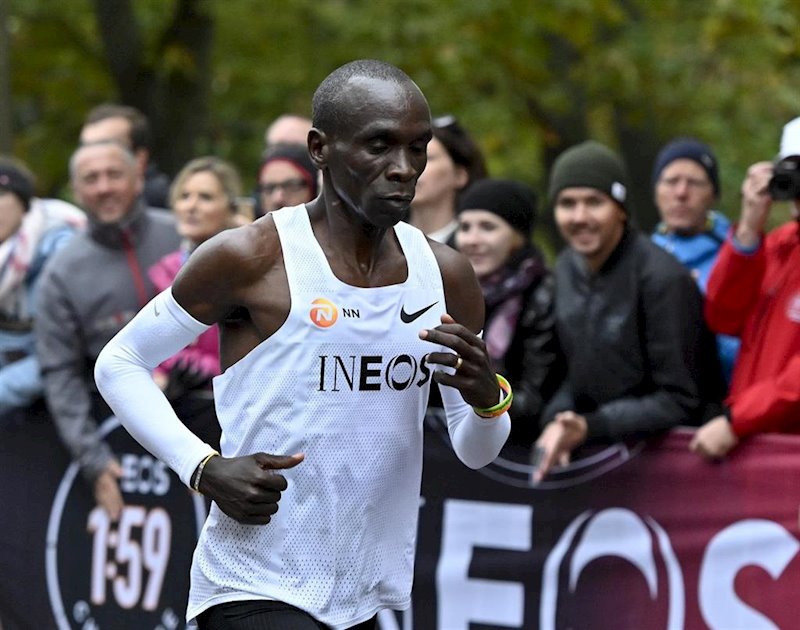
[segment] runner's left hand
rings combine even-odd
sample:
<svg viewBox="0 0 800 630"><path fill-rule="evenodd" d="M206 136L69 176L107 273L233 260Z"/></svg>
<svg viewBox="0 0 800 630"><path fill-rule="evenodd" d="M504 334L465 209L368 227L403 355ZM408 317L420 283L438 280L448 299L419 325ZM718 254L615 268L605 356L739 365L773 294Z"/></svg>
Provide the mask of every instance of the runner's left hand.
<svg viewBox="0 0 800 630"><path fill-rule="evenodd" d="M433 377L436 382L458 389L466 402L472 406L480 408L492 407L500 401L500 389L483 340L466 328L458 323L448 314L442 314L441 319L442 324L433 329L423 329L419 335L421 339L450 348L455 353L445 352L432 352L427 355L427 363L458 369L452 375L439 369L435 372Z"/></svg>

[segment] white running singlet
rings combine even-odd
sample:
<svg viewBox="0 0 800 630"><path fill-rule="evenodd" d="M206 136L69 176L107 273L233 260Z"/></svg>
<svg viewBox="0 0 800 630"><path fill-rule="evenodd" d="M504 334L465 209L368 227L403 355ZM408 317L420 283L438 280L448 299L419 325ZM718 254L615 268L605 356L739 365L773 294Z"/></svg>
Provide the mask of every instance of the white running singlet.
<svg viewBox="0 0 800 630"><path fill-rule="evenodd" d="M294 605L334 628L347 627L373 617L380 608L405 609L410 603L421 477L423 420L433 371L424 361L426 354L444 348L418 339L420 329L437 327L446 308L440 268L422 232L402 222L394 228L407 262L408 277L401 285L359 289L336 279L313 233L305 205L272 212L279 233L291 298L290 314L281 328L213 381L216 406L223 433L222 456L233 457L260 452L283 455L304 452L305 461L284 473L289 484L269 525L242 525L212 506L193 558L188 618L222 602L249 599L274 599Z"/></svg>

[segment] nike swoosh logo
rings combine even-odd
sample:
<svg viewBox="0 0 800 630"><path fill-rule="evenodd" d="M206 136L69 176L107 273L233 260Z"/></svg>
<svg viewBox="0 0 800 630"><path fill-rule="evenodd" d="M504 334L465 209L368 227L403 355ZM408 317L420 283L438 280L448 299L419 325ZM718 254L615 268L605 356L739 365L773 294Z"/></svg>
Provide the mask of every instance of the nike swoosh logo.
<svg viewBox="0 0 800 630"><path fill-rule="evenodd" d="M417 311L410 313L405 312L404 305L401 309L400 318L405 323L410 323L417 319L434 306L439 303L437 301Z"/></svg>
<svg viewBox="0 0 800 630"><path fill-rule="evenodd" d="M153 301L155 316L158 317L160 316L160 313L158 308L157 301Z"/></svg>

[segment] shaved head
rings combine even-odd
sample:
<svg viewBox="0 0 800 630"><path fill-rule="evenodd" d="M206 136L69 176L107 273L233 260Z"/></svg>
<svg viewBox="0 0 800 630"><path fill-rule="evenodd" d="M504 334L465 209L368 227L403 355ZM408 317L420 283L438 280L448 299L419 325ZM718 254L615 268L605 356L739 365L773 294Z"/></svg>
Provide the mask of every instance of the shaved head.
<svg viewBox="0 0 800 630"><path fill-rule="evenodd" d="M348 92L345 88L350 83L359 79L378 80L412 87L424 99L421 91L407 74L392 64L377 60L366 59L350 62L336 69L324 79L315 92L312 102L312 120L314 127L328 134L334 134L339 131L351 112Z"/></svg>

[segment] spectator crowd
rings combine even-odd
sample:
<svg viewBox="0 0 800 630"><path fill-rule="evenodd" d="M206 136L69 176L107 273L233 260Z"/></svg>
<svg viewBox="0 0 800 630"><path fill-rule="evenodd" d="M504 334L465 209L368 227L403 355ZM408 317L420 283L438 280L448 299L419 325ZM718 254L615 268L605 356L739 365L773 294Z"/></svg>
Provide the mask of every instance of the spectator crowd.
<svg viewBox="0 0 800 630"><path fill-rule="evenodd" d="M718 208L722 188L718 160L712 148L696 138L676 137L663 146L652 167L652 191L661 220L651 235L639 230L626 164L613 149L590 139L567 149L553 163L543 199L525 182L490 176L479 145L454 115L434 117L425 167L406 221L432 239L456 249L470 262L482 291L486 315L482 339L494 370L507 378L513 391L510 437L503 452L531 463L531 484L599 445L651 436L678 426L697 427L689 448L700 457L718 461L755 433L800 431L800 117L784 125L776 159L754 162L741 183L739 216L727 218ZM280 208L308 203L320 194L321 174L308 152L310 120L292 113L279 117L266 130L264 152L247 196L234 166L212 155L193 158L171 181L150 158L148 120L131 106L101 105L88 114L68 166L74 204L36 196L35 175L13 157L0 157L0 430L23 426L31 418L49 417L99 506L116 519L123 505L120 461L96 429L111 412L93 382L93 365L103 348L155 295L170 286L194 251L223 231L241 229ZM212 326L183 351L159 366L152 375L184 423L211 445L221 442L210 381L220 373L219 332ZM537 224L551 212L564 246L551 268L533 238ZM776 202L784 202L792 215L778 227L766 232ZM433 390L430 408L443 404Z"/></svg>

